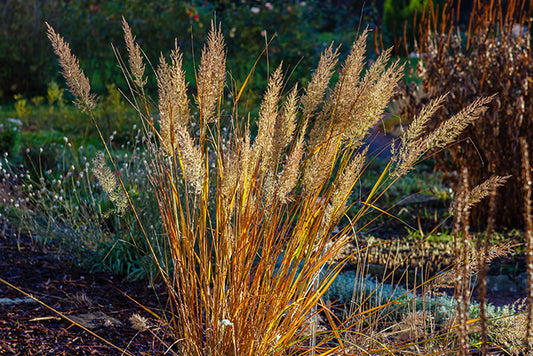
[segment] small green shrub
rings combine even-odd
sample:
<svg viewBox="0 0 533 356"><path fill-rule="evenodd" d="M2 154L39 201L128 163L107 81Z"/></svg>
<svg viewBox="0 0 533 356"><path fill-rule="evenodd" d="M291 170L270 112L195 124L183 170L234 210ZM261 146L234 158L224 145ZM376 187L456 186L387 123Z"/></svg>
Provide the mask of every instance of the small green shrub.
<svg viewBox="0 0 533 356"><path fill-rule="evenodd" d="M20 137L20 133L22 125L22 121L12 118L7 118L3 119L0 119L0 154L2 158L6 154L9 156L14 156L17 152L19 145Z"/></svg>

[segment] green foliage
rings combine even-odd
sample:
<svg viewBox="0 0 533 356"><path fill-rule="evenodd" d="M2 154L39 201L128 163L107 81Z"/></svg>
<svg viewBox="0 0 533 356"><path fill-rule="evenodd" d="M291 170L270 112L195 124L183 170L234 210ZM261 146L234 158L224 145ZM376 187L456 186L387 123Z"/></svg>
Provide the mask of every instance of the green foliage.
<svg viewBox="0 0 533 356"><path fill-rule="evenodd" d="M51 82L48 86L46 98L40 96L27 99L18 94L13 97L17 100L13 106L7 106L0 109L0 118L1 122L0 135L4 138L0 144L1 152L8 152L16 161L25 160L27 164L41 161L45 170L55 165L54 160L58 157L51 147L63 143L63 137L67 136L78 145L92 145L101 146L95 129L86 115L80 114L78 110L66 102L64 91L56 82ZM110 138L112 145L119 148L128 143L129 138L134 136L135 114L131 108L123 99L122 95L114 84L106 86L107 95L103 96L101 101L95 112L95 116L98 121L105 136Z"/></svg>
<svg viewBox="0 0 533 356"><path fill-rule="evenodd" d="M20 131L22 124L20 121L12 118L2 118L0 121L0 154L2 157L6 154L9 156L13 156L17 151L19 143Z"/></svg>
<svg viewBox="0 0 533 356"><path fill-rule="evenodd" d="M115 83L119 87L125 87L124 78L116 63L115 56L109 47L113 44L122 56L125 49L121 41L120 23L122 15L129 21L137 36L137 40L152 63L157 63L160 48L170 48L176 38L184 54L188 68L186 81L194 82L192 63L192 48L198 60L200 55L199 44L204 42L203 30L208 27L213 15L225 24L224 33L229 42L228 53L234 79L243 80L266 44L264 34L270 38L277 34L268 49L272 66L277 66L283 59L287 68L296 69L292 76L304 81L310 79L310 73L303 70L316 62L323 47L333 39L349 45L353 38L352 32L357 28L363 29L366 23L371 25L377 11L373 5L364 7L364 24L360 23L363 1L347 4L330 1L283 1L261 2L247 0L239 3L224 0L212 1L194 0L174 2L162 2L154 0L112 1L108 2L53 0L14 0L0 3L0 14L4 14L0 23L0 86L4 100L10 100L14 94L21 93L28 97L46 93L46 84L57 80L57 69L49 46L45 40L45 20L67 38L73 50L80 55L82 65L90 73L92 87L98 93L105 93L107 83ZM252 88L264 89L267 73L263 64ZM155 92L155 81L150 81L147 86Z"/></svg>

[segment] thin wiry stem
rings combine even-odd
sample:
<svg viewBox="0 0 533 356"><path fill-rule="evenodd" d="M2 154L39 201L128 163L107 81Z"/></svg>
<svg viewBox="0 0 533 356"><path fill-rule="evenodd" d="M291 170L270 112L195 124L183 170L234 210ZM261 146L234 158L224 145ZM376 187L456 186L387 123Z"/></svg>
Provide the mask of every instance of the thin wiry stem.
<svg viewBox="0 0 533 356"><path fill-rule="evenodd" d="M522 137L520 141L522 152L522 161L523 183L525 198L524 212L526 224L526 241L527 261L528 291L527 324L525 344L527 355L532 349L531 341L533 324L533 244L533 219L531 198L532 192L532 172L529 153L529 145L526 138Z"/></svg>

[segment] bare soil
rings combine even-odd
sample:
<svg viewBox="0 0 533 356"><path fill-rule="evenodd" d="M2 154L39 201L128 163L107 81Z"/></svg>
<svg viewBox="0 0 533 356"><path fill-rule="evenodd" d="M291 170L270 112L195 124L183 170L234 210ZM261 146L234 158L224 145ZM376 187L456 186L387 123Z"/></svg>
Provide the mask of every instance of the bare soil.
<svg viewBox="0 0 533 356"><path fill-rule="evenodd" d="M92 274L60 261L57 256L49 252L45 253L38 245L28 237L16 237L8 228L0 236L0 277L68 317L86 323L91 331L101 336L118 347L126 350L132 355L162 355L166 350L162 342L156 338L162 334L155 329L142 331L135 330L128 319L134 314L150 317L141 306L130 300L128 296L155 310L160 308L154 292L146 282L129 282L113 276L99 273ZM51 310L5 284L0 282L0 355L122 355L123 353L67 320ZM157 295L164 300L166 290L159 290Z"/></svg>

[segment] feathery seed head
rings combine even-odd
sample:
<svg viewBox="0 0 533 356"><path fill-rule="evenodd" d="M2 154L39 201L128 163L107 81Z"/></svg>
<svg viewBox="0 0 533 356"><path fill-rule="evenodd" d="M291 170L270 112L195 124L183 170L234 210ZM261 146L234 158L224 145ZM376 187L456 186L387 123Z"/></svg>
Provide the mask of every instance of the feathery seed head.
<svg viewBox="0 0 533 356"><path fill-rule="evenodd" d="M293 150L288 157L282 170L278 178L277 185L277 191L278 199L283 203L288 203L289 199L289 193L293 190L297 183L300 171L301 165L300 163L304 153L304 144L305 146L304 136L305 128L300 135L295 145Z"/></svg>
<svg viewBox="0 0 533 356"><path fill-rule="evenodd" d="M442 148L454 141L461 132L483 114L486 110L486 105L492 100L494 96L477 99L471 104L449 119L423 138L419 137L429 118L441 105L445 97L440 97L434 100L423 109L421 113L404 133L405 138L402 138L403 147L397 152L393 150L393 161L396 167L392 174L397 177L403 175L408 172L417 160L425 153L434 148Z"/></svg>
<svg viewBox="0 0 533 356"><path fill-rule="evenodd" d="M278 136L277 138L278 140L277 146L282 150L288 146L292 141L294 137L296 128L296 117L298 109L298 89L296 84L295 86L288 96L288 97L283 106L283 113L281 117L277 126L278 130L276 131Z"/></svg>
<svg viewBox="0 0 533 356"><path fill-rule="evenodd" d="M210 31L208 35L207 42L202 51L201 61L198 73L198 80L197 84L198 93L197 100L203 122L208 123L214 121L213 114L215 110L218 98L222 95L226 73L226 67L225 44L220 26L218 30L212 21Z"/></svg>
<svg viewBox="0 0 533 356"><path fill-rule="evenodd" d="M499 187L503 186L511 176L491 176L490 178L475 187L466 194L464 198L464 203L463 210L469 210L475 205L488 196L493 192ZM456 201L451 207L451 213L458 211L458 202Z"/></svg>
<svg viewBox="0 0 533 356"><path fill-rule="evenodd" d="M142 331L150 327L147 319L143 317L138 314L134 314L129 318L132 328L138 331Z"/></svg>
<svg viewBox="0 0 533 356"><path fill-rule="evenodd" d="M262 101L259 114L258 125L258 135L254 145L254 154L261 158L262 162L261 165L263 171L271 169L277 160L276 153L280 152L279 140L275 140L274 136L279 109L278 104L281 98L281 91L283 83L282 66L281 64L268 80L267 90Z"/></svg>
<svg viewBox="0 0 533 356"><path fill-rule="evenodd" d="M358 88L360 80L360 75L364 65L364 56L366 49L366 41L368 33L366 29L353 44L349 54L341 68L341 73L338 84L336 84L332 100L329 103L335 107L335 117L332 119L336 122L344 122L349 116L354 102L357 98L359 92Z"/></svg>
<svg viewBox="0 0 533 356"><path fill-rule="evenodd" d="M140 46L135 41L135 36L133 36L130 28L127 22L123 16L122 18L122 24L124 35L126 45L129 56L129 63L132 75L134 79L134 83L140 88L144 87L148 79L142 77L144 76L145 66L142 60Z"/></svg>
<svg viewBox="0 0 533 356"><path fill-rule="evenodd" d="M182 68L182 56L177 45L170 55L171 62L170 66L162 56L161 57L157 72L157 80L159 92L159 107L161 122L161 142L164 152L168 156L173 156L177 143L177 124L186 127L189 121L190 114L189 107L189 102L186 91L187 87L185 80L185 74Z"/></svg>
<svg viewBox="0 0 533 356"><path fill-rule="evenodd" d="M178 152L179 156L182 161L182 168L184 171L185 180L194 187L196 193L199 194L202 190L204 186L206 177L206 170L200 149L196 146L194 141L185 127L178 123L175 124L176 132L175 131Z"/></svg>
<svg viewBox="0 0 533 356"><path fill-rule="evenodd" d="M109 198L116 206L117 212L121 213L125 211L128 205L128 201L126 196L118 182L117 178L107 165L103 154L99 154L92 160L93 166L93 171L100 185Z"/></svg>
<svg viewBox="0 0 533 356"><path fill-rule="evenodd" d="M311 115L322 102L325 94L335 66L338 60L338 47L333 51L332 43L321 55L318 66L314 73L308 86L306 89L304 97L301 99L303 110L302 116L305 117Z"/></svg>
<svg viewBox="0 0 533 356"><path fill-rule="evenodd" d="M96 96L91 92L90 84L88 79L80 68L78 59L72 54L69 44L65 42L63 38L58 34L54 30L47 22L46 24L48 29L47 32L48 37L52 44L54 51L58 57L58 60L62 70L61 72L66 81L69 90L74 96L76 98L74 102L82 111L92 111L96 106Z"/></svg>

